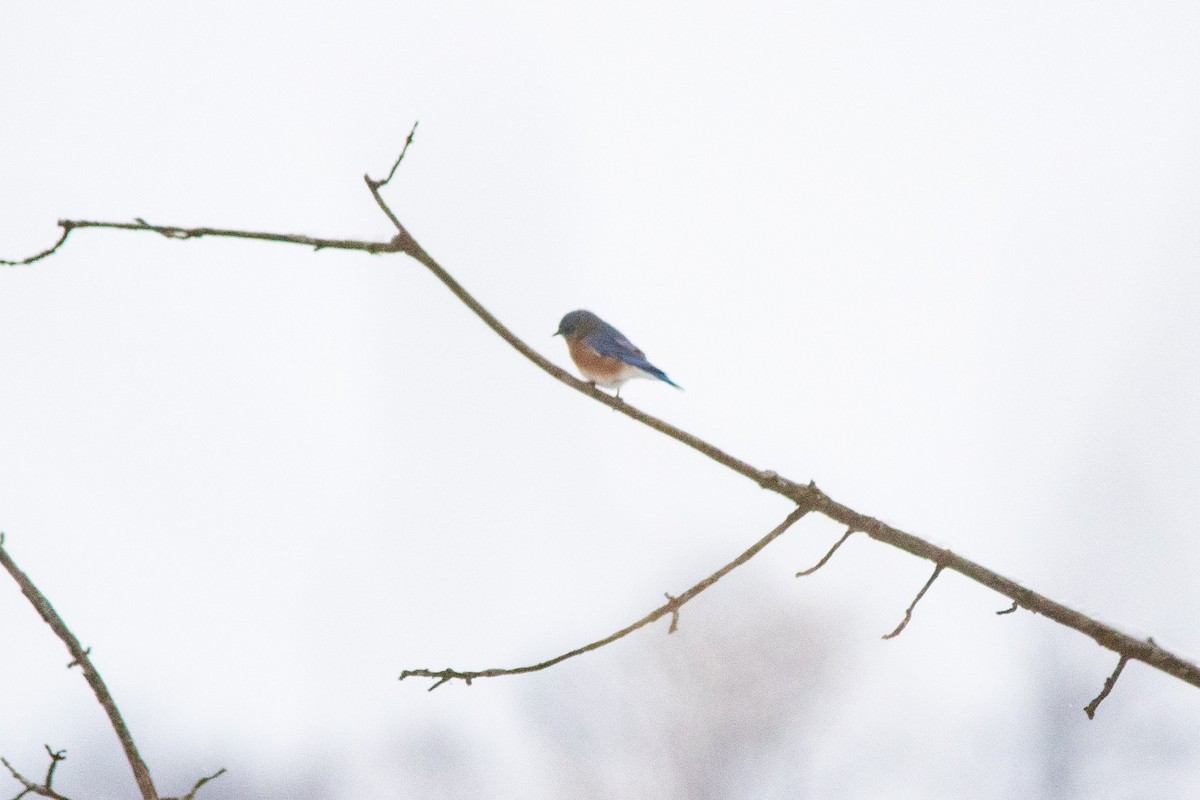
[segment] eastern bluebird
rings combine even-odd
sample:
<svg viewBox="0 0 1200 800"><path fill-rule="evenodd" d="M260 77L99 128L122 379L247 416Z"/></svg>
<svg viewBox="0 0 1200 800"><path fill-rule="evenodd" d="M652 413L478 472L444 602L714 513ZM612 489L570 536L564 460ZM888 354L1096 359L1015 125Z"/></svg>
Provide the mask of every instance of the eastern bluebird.
<svg viewBox="0 0 1200 800"><path fill-rule="evenodd" d="M651 378L660 380L680 389L665 373L646 360L644 353L615 328L587 310L575 310L564 316L555 335L563 335L571 357L586 380L603 387L616 389L618 398L621 385L633 378Z"/></svg>

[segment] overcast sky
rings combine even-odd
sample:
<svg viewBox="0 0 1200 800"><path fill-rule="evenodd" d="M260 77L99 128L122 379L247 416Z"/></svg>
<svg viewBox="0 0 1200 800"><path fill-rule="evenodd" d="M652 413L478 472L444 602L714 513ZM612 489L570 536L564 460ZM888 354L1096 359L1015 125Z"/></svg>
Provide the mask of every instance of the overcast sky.
<svg viewBox="0 0 1200 800"><path fill-rule="evenodd" d="M0 258L23 258L52 244L61 218L199 225L376 240L393 233L361 182L388 170L415 119L418 137L386 196L417 239L498 317L557 364L570 365L554 330L565 311L587 307L617 326L686 389L631 383L623 397L757 466L775 470L1185 656L1200 657L1196 500L1200 485L1200 7L1194 3L233 3L14 4L0 12ZM543 673L439 687L395 679L405 667L499 668L537 662L619 629L729 560L785 517L788 503L546 377L487 329L411 259L228 240L173 241L141 232L80 231L51 259L0 273L0 523L10 551L94 654L164 794L183 794L199 776L229 767L201 798L998 798L1187 797L1200 782L1200 691L1134 662L1090 723L1082 711L1117 661L1086 638L1026 612L996 618L1006 600L951 573L938 580L901 637L885 642L931 566L857 536L819 574L796 580L841 534L830 522L809 519L683 610L680 632L668 638L665 623ZM55 786L72 797L129 798L137 792L113 733L60 645L13 585L0 584L0 753L29 775L44 770L44 743L69 751Z"/></svg>

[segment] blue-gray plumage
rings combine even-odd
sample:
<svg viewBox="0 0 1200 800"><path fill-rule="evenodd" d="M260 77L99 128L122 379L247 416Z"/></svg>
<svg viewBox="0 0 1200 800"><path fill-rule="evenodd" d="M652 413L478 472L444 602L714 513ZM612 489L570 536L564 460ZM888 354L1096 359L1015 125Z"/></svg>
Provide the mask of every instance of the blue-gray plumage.
<svg viewBox="0 0 1200 800"><path fill-rule="evenodd" d="M647 360L645 354L616 329L591 312L577 309L564 316L555 335L562 335L567 342L570 355L586 379L601 386L619 390L622 384L633 378L655 378L681 389L665 373Z"/></svg>

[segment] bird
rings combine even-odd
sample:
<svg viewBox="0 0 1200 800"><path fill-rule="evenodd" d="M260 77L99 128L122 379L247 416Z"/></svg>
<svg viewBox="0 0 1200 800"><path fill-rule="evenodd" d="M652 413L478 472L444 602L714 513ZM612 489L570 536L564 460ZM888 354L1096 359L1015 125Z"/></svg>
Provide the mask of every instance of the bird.
<svg viewBox="0 0 1200 800"><path fill-rule="evenodd" d="M592 312L585 310L576 310L568 313L562 318L555 336L562 335L567 344L570 356L585 379L596 385L616 390L619 399L621 385L634 378L658 379L678 389L682 388L646 359L644 353L619 331Z"/></svg>

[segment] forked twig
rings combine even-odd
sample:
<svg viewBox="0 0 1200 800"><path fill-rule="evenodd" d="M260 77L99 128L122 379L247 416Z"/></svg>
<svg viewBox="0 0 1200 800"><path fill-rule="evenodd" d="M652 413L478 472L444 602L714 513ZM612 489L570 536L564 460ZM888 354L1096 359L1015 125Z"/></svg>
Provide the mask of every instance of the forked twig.
<svg viewBox="0 0 1200 800"><path fill-rule="evenodd" d="M44 780L41 784L36 784L24 777L4 758L0 757L0 761L9 771L13 778L23 785L24 789L12 799L18 800L27 794L33 794L55 800L70 800L53 789L52 785L55 771L58 764L66 758L66 750L55 751L48 745L43 745L50 758L50 760Z"/></svg>

